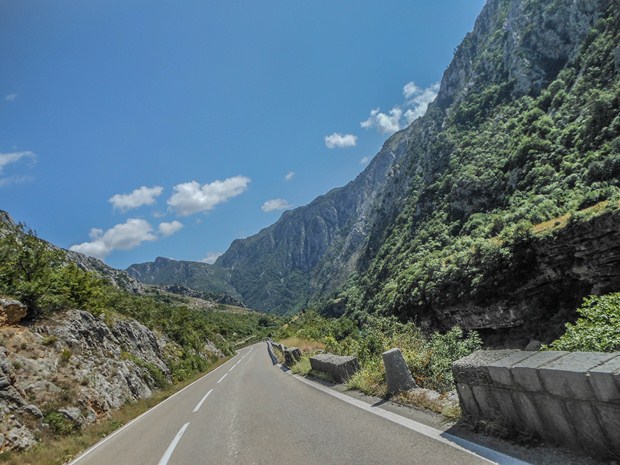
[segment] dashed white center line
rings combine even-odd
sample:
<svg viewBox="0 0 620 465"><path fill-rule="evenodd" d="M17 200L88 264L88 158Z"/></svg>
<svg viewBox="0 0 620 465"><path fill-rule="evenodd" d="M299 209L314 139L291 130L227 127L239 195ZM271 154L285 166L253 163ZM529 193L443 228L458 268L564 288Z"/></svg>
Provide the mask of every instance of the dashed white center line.
<svg viewBox="0 0 620 465"><path fill-rule="evenodd" d="M226 377L228 373L225 373L227 374L223 374L225 375L221 377L223 378L219 378L221 379L216 383L218 384Z"/></svg>
<svg viewBox="0 0 620 465"><path fill-rule="evenodd" d="M168 462L174 450L181 438L190 423L184 424L168 447L158 464L159 465L167 465Z"/></svg>
<svg viewBox="0 0 620 465"><path fill-rule="evenodd" d="M193 411L193 413L195 413L200 409L202 405L210 394L212 393L213 389L212 389L205 394L205 395L196 406Z"/></svg>

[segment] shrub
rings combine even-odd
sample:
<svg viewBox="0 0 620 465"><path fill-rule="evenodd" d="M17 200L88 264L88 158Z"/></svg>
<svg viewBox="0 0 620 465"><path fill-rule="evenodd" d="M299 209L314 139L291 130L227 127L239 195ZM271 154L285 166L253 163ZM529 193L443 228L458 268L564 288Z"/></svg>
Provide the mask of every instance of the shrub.
<svg viewBox="0 0 620 465"><path fill-rule="evenodd" d="M620 293L615 293L602 296L592 296L585 299L582 305L577 311L581 317L574 324L566 323L566 333L544 349L570 351L585 351L608 352L620 351Z"/></svg>
<svg viewBox="0 0 620 465"><path fill-rule="evenodd" d="M78 430L79 426L74 422L69 419L63 414L57 411L51 411L45 415L45 422L50 426L51 430L55 435L60 436L65 436L70 434Z"/></svg>

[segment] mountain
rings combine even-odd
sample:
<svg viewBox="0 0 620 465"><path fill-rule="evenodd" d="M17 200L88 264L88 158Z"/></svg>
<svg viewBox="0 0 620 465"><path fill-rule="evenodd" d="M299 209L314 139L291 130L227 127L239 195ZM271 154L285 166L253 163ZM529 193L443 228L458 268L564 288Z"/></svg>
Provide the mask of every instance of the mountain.
<svg viewBox="0 0 620 465"><path fill-rule="evenodd" d="M478 329L520 328L547 336L544 322L571 319L577 302L584 295L620 289L619 269L604 263L607 255L614 264L618 253L616 243L596 237L613 237L618 228L617 208L620 197L620 65L618 1L614 0L488 0L471 33L467 34L443 76L438 96L425 115L389 138L369 166L351 183L325 194L306 206L287 212L273 225L248 238L235 241L214 265L250 307L280 313L291 312L312 304L331 312L358 315L368 312L390 313L437 329L455 323ZM585 248L595 254L576 258ZM538 282L530 273L541 272Z"/></svg>
<svg viewBox="0 0 620 465"><path fill-rule="evenodd" d="M133 264L125 270L128 275L143 283L153 285L179 285L205 293L217 295L224 294L236 300L242 299L240 295L228 282L227 272L220 268L203 262L179 261L157 256L156 261L139 264Z"/></svg>

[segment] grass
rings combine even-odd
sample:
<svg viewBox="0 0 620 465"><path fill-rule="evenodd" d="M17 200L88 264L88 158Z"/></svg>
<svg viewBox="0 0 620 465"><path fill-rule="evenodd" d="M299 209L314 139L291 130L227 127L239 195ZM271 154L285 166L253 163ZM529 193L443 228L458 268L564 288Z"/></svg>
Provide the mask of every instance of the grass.
<svg viewBox="0 0 620 465"><path fill-rule="evenodd" d="M297 337L289 337L291 338L284 339L279 342L288 348L292 347L296 347L300 349L304 353L315 353L325 349L325 344L319 341L304 339Z"/></svg>
<svg viewBox="0 0 620 465"><path fill-rule="evenodd" d="M119 409L112 412L109 418L87 426L76 433L60 437L47 434L40 438L40 442L27 451L19 452L6 452L0 454L0 463L10 465L62 465L133 419L140 415L227 361L230 357L216 361L206 372L198 373L182 382L175 384L156 392L149 398L126 404Z"/></svg>
<svg viewBox="0 0 620 465"><path fill-rule="evenodd" d="M606 200L576 212L571 212L538 224L534 225L532 229L533 233L538 236L548 234L564 228L568 225L573 217L579 218L580 220L585 221L589 220L604 213L615 210L617 209L620 203Z"/></svg>
<svg viewBox="0 0 620 465"><path fill-rule="evenodd" d="M292 373L301 375L306 376L311 372L311 368L310 361L308 356L303 356L300 361L293 365L291 368Z"/></svg>

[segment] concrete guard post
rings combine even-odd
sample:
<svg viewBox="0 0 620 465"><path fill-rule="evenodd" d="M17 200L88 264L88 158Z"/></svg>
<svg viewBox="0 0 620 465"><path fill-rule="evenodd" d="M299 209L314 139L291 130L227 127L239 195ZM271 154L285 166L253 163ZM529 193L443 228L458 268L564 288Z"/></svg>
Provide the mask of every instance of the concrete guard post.
<svg viewBox="0 0 620 465"><path fill-rule="evenodd" d="M385 368L387 384L387 389L389 394L393 394L417 388L418 387L413 378L400 349L394 348L383 353L382 356Z"/></svg>

